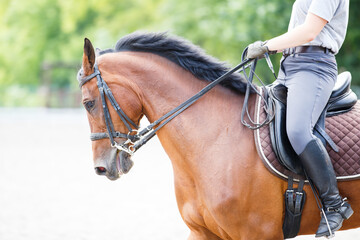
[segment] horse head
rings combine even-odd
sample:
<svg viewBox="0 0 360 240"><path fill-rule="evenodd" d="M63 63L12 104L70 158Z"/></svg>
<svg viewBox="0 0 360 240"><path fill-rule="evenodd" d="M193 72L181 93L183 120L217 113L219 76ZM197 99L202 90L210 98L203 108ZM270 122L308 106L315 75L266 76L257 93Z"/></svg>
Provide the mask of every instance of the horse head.
<svg viewBox="0 0 360 240"><path fill-rule="evenodd" d="M132 144L132 138L139 122L143 115L141 102L137 91L137 87L126 78L122 76L118 73L118 69L112 62L112 54L107 54L102 57L100 52L96 54L90 40L85 39L82 66L78 73L77 77L82 91L82 103L86 110L91 132L93 158L95 170L98 175L104 175L111 180L116 180L123 174L127 173L133 165L131 158L131 153L124 150ZM119 109L124 113L125 117L119 114Z"/></svg>

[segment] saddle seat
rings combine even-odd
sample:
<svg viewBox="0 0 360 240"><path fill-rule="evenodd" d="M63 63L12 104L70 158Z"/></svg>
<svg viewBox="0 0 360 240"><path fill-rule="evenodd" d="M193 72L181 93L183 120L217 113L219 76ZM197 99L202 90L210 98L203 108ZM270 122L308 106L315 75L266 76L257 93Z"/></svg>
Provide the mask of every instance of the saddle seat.
<svg viewBox="0 0 360 240"><path fill-rule="evenodd" d="M283 85L280 84L276 85L271 85L267 87L269 91L268 104L270 111L274 111L275 117L273 121L269 124L270 136L272 148L278 160L285 168L298 175L303 176L303 170L297 155L293 149L288 139L286 131L286 110L287 88ZM350 72L344 72L339 74L335 85L329 100L318 121L314 129L314 134L321 139L324 145L328 143L335 152L338 152L338 148L333 141L325 131L325 118L338 115L350 111L357 102L357 96L350 88L351 80L351 76Z"/></svg>

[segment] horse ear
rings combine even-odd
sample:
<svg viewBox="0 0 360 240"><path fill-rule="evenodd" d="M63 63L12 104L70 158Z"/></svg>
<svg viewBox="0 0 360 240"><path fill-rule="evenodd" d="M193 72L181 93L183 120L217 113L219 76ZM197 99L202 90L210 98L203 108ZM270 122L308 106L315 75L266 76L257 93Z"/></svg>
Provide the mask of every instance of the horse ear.
<svg viewBox="0 0 360 240"><path fill-rule="evenodd" d="M84 47L83 62L82 64L85 74L89 74L91 73L95 63L95 52L92 44L90 40L86 38L84 40Z"/></svg>
<svg viewBox="0 0 360 240"><path fill-rule="evenodd" d="M100 56L101 49L100 48L96 48L96 49L95 53L96 57Z"/></svg>

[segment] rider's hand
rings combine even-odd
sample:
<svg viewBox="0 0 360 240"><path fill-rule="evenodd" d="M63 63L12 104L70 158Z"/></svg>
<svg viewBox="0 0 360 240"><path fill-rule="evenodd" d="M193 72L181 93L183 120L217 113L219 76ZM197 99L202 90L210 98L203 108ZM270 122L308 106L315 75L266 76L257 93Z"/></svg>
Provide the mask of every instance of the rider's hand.
<svg viewBox="0 0 360 240"><path fill-rule="evenodd" d="M247 58L252 59L259 58L264 58L264 54L266 53L273 54L277 52L275 51L269 51L268 47L265 45L267 41L264 42L260 41L256 41L248 46L247 53Z"/></svg>

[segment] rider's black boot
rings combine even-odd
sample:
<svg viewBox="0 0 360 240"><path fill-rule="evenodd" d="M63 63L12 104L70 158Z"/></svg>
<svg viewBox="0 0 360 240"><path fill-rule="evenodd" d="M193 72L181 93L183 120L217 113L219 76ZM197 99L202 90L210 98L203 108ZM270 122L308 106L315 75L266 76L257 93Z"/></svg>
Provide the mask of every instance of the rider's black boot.
<svg viewBox="0 0 360 240"><path fill-rule="evenodd" d="M330 158L322 142L318 139L314 139L308 143L303 152L299 156L305 171L316 187L318 191L320 199L321 199L326 217L322 216L319 227L316 233L316 237L329 236L333 235L335 231L341 228L343 220L348 218L354 213L350 205L346 202L344 202L339 194L336 177ZM330 226L331 234L329 230L328 225Z"/></svg>

